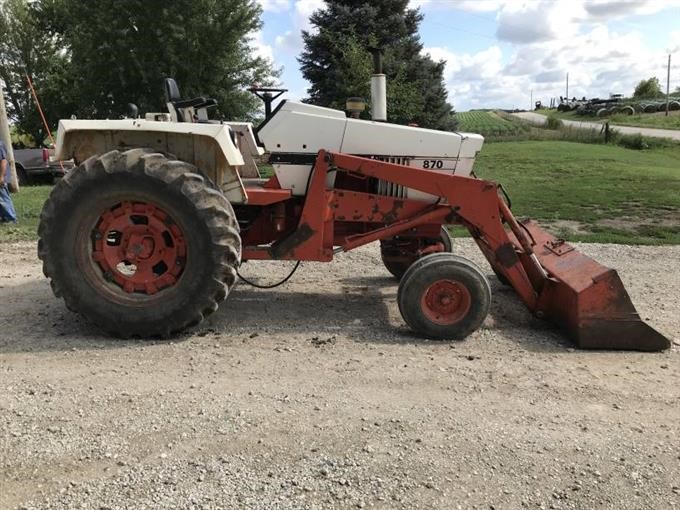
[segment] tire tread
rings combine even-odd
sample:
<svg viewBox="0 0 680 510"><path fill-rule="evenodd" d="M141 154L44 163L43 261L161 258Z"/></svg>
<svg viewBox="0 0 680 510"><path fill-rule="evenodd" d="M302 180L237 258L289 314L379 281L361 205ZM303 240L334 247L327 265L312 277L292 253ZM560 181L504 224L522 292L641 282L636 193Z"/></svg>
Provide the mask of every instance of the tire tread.
<svg viewBox="0 0 680 510"><path fill-rule="evenodd" d="M55 296L63 298L67 308L80 313L110 334L125 338L132 336L168 336L195 325L217 310L219 303L225 299L237 281L236 270L241 260L241 244L238 223L231 205L221 192L217 191L209 180L203 177L197 168L185 162L169 160L165 155L146 149L136 148L121 152L116 150L90 158L67 174L56 184L41 213L38 231L38 255L43 264L43 273L48 277ZM107 176L116 173L142 174L157 182L159 186L166 185L180 192L192 206L198 219L206 226L210 236L210 254L213 264L212 281L188 300L190 304L188 309L174 315L171 321L158 321L143 328L111 319L102 321L102 317L88 312L79 305L79 297L64 290L69 287L64 284L69 275L58 274L52 251L48 248L53 240L50 235L62 219L62 213L72 205L82 187L93 182L106 182Z"/></svg>

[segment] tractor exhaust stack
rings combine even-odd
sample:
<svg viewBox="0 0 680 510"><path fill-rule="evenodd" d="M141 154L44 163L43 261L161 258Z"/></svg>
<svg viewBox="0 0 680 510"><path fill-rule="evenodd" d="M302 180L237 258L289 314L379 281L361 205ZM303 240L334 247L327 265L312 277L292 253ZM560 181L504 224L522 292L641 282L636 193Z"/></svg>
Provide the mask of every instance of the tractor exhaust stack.
<svg viewBox="0 0 680 510"><path fill-rule="evenodd" d="M386 77L383 73L383 60L382 49L378 48L369 48L373 57L374 73L371 77L371 110L372 120L383 122L387 121L386 86Z"/></svg>

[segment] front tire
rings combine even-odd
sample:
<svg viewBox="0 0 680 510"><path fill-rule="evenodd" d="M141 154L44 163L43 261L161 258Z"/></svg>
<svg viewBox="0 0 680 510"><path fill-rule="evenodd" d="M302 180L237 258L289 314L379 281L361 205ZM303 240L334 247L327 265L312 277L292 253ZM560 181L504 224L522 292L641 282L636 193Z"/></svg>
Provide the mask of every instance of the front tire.
<svg viewBox="0 0 680 510"><path fill-rule="evenodd" d="M448 253L436 253L419 259L406 273L399 284L397 300L402 317L410 328L415 332L429 338L459 340L463 339L480 327L488 313L491 301L491 292L489 284L485 276L477 266L469 260Z"/></svg>
<svg viewBox="0 0 680 510"><path fill-rule="evenodd" d="M63 297L68 308L79 313L108 333L120 337L167 336L198 323L217 309L218 303L225 299L236 280L236 269L240 263L241 245L236 219L229 203L192 165L179 161L172 161L161 154L142 149L134 149L124 152L114 151L87 160L57 183L44 206L39 227L39 256L56 296Z"/></svg>
<svg viewBox="0 0 680 510"><path fill-rule="evenodd" d="M439 243L443 246L443 252L452 252L453 248L452 240L446 228L442 225L439 238L430 239L400 240L396 238L381 241L381 259L386 269L398 280L402 278L411 265L420 258L418 251L429 246Z"/></svg>

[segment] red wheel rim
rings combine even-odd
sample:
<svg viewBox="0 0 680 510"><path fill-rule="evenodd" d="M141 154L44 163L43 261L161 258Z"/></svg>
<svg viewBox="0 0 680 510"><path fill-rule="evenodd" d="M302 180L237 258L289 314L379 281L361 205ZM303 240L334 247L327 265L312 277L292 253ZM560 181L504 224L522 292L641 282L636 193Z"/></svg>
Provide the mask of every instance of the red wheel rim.
<svg viewBox="0 0 680 510"><path fill-rule="evenodd" d="M126 201L116 205L102 214L93 232L93 243L92 258L98 265L102 272L104 279L116 285L126 293L138 293L151 295L176 284L184 268L186 261L186 244L183 232L165 211L152 203L139 201Z"/></svg>
<svg viewBox="0 0 680 510"><path fill-rule="evenodd" d="M462 284L456 281L450 280L438 280L431 284L424 292L421 299L421 308L423 313L427 319L434 323L442 325L450 325L455 324L462 320L470 310L472 298L468 289Z"/></svg>

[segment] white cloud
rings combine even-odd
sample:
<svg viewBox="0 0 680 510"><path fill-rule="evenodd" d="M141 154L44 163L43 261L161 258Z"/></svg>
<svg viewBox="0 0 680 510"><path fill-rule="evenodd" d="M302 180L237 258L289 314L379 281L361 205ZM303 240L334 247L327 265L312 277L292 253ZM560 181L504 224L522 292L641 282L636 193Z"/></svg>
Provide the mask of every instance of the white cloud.
<svg viewBox="0 0 680 510"><path fill-rule="evenodd" d="M494 12L499 10L503 5L512 3L514 3L506 0L459 0L458 2L450 3L442 0L441 5L443 6L447 4L457 9L475 12ZM439 4L436 0L432 2Z"/></svg>
<svg viewBox="0 0 680 510"><path fill-rule="evenodd" d="M565 80L565 73L561 70L551 70L549 71L544 71L539 73L534 77L534 81L538 83L554 83L561 82Z"/></svg>
<svg viewBox="0 0 680 510"><path fill-rule="evenodd" d="M296 0L292 16L292 21L293 29L286 32L282 35L277 36L275 40L276 47L281 50L290 54L297 54L301 51L303 46L302 35L302 30L311 30L309 18L313 12L324 7L324 0Z"/></svg>
<svg viewBox="0 0 680 510"><path fill-rule="evenodd" d="M324 8L324 0L298 0L295 2L294 15L294 21L297 28L306 30L310 28L309 18L314 11Z"/></svg>
<svg viewBox="0 0 680 510"><path fill-rule="evenodd" d="M529 43L545 41L554 39L557 35L550 23L546 23L546 18L543 13L538 10L524 12L501 12L498 26L496 34L500 40L515 43Z"/></svg>
<svg viewBox="0 0 680 510"><path fill-rule="evenodd" d="M302 46L301 32L298 30L291 30L286 32L282 35L276 36L275 40L275 44L277 48L285 52L291 53L291 54L299 52Z"/></svg>
<svg viewBox="0 0 680 510"><path fill-rule="evenodd" d="M680 30L671 32L669 39L669 46L667 50L672 53L680 52Z"/></svg>
<svg viewBox="0 0 680 510"><path fill-rule="evenodd" d="M424 52L429 54L435 61L444 60L447 62L445 70L445 78L448 81L456 80L460 82L467 81L474 81L490 79L499 73L502 69L502 54L501 49L497 46L492 46L487 49L474 54L456 54L444 48L433 47L425 49Z"/></svg>
<svg viewBox="0 0 680 510"><path fill-rule="evenodd" d="M562 38L570 38L577 34L579 27L584 23L591 24L638 15L648 15L672 8L680 8L680 0L462 0L455 2L443 0L417 0L419 5L434 9L454 9L475 12L495 12L498 24L496 36L501 40L517 44L526 44Z"/></svg>
<svg viewBox="0 0 680 510"><path fill-rule="evenodd" d="M250 44L252 48L254 53L258 56L270 60L272 63L274 60L273 49L271 45L265 44L263 36L262 31L258 31L250 34L251 39Z"/></svg>
<svg viewBox="0 0 680 510"><path fill-rule="evenodd" d="M607 23L611 20L656 13L665 9L680 7L679 0L411 0L409 7L421 7L427 14L433 11L454 9L480 13L479 16L496 20L498 42L480 51L464 53L455 51L453 47L430 47L423 50L437 60L446 59L445 77L452 101L458 110L480 107L528 107L531 89L535 99L548 103L550 99L564 93L564 80L568 71L570 81L569 96L607 97L609 93L630 94L638 81L654 75L665 81L665 56L646 47L640 34L634 31L612 32ZM314 11L324 7L324 0L261 0L261 4L269 4L269 9L288 5L289 29L275 38L274 51L291 56L298 55L302 48L301 30L312 30L308 19ZM680 29L669 34L665 48L680 53ZM271 47L264 46L260 51L271 52ZM680 13L674 9L669 15ZM633 24L623 24L634 28Z"/></svg>
<svg viewBox="0 0 680 510"><path fill-rule="evenodd" d="M435 60L442 59L447 61L445 76L451 100L458 110L482 107L528 107L532 88L534 99L548 103L551 97L557 97L565 93L565 77L569 73L569 96L608 97L610 93L631 94L635 85L639 80L655 75L665 82L665 58L663 52L651 50L644 44L641 35L634 32L622 34L610 31L604 24L582 25L578 36L515 45L514 49L505 47L505 55L499 45L493 45L486 49L472 54L462 54L442 47L425 49ZM670 35L669 42L680 43L680 32Z"/></svg>
<svg viewBox="0 0 680 510"><path fill-rule="evenodd" d="M569 17L574 17L582 20L601 21L634 15L643 15L652 14L669 8L680 7L680 0L459 0L455 1L445 0L411 0L411 3L417 3L422 6L444 9L454 9L475 12L528 11L535 10L539 5L545 13L552 12L556 9L569 12Z"/></svg>
<svg viewBox="0 0 680 510"><path fill-rule="evenodd" d="M585 11L592 19L601 20L606 20L635 15L644 15L653 14L662 10L675 7L680 7L680 0L581 0Z"/></svg>
<svg viewBox="0 0 680 510"><path fill-rule="evenodd" d="M423 52L428 54L435 60L446 60L445 79L451 100L458 109L462 106L466 109L483 106L483 102L494 101L497 94L502 95L497 89L510 82L511 78L503 77L501 72L503 68L502 59L502 52L500 47L494 45L482 51L472 54L458 54L445 48L437 47L426 48Z"/></svg>
<svg viewBox="0 0 680 510"><path fill-rule="evenodd" d="M501 40L518 44L524 44L570 38L577 34L579 26L578 20L584 16L584 11L579 1L569 0L535 0L535 1L519 3L515 2L507 3L502 7L497 16L498 24L496 35Z"/></svg>
<svg viewBox="0 0 680 510"><path fill-rule="evenodd" d="M264 11L282 12L288 10L290 5L290 0L258 0L258 2Z"/></svg>

